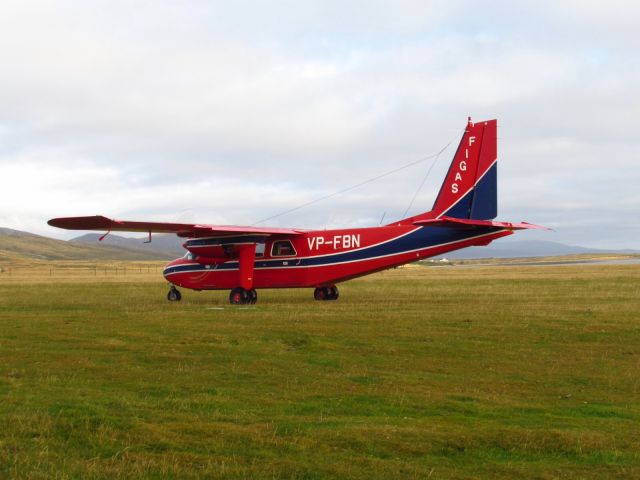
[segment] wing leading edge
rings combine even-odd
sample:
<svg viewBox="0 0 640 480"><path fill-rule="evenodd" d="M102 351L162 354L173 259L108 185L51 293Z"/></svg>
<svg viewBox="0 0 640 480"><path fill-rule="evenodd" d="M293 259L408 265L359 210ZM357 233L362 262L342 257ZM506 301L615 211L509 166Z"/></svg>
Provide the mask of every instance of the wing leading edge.
<svg viewBox="0 0 640 480"><path fill-rule="evenodd" d="M51 219L47 223L52 226L65 229L72 230L119 231L158 233L174 233L180 237L186 237L191 238L216 235L252 234L275 235L298 235L305 231L297 229L242 226L196 224L129 221L117 220L99 216L65 217Z"/></svg>

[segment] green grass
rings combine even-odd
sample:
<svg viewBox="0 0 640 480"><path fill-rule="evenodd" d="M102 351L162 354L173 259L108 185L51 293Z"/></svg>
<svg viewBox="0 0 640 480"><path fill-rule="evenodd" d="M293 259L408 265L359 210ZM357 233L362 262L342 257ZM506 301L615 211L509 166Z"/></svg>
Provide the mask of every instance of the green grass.
<svg viewBox="0 0 640 480"><path fill-rule="evenodd" d="M0 478L564 478L640 478L640 266L565 266L561 267L412 268L395 270L342 285L338 302L314 302L310 290L261 291L256 307L230 307L225 292L185 292L179 305L165 302L166 287L159 277L140 275L141 283L86 278L38 283L0 276Z"/></svg>

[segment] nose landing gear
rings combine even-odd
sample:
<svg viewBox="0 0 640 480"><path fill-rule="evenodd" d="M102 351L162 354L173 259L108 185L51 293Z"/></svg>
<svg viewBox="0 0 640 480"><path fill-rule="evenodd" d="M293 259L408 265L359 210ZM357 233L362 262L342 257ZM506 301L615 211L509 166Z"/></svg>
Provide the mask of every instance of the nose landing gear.
<svg viewBox="0 0 640 480"><path fill-rule="evenodd" d="M329 287L319 287L314 290L314 296L315 300L321 301L330 300L337 300L339 297L339 292L338 287L334 285Z"/></svg>
<svg viewBox="0 0 640 480"><path fill-rule="evenodd" d="M180 292L175 286L171 285L168 293L167 296L168 301L173 302L178 302L180 301L182 297Z"/></svg>

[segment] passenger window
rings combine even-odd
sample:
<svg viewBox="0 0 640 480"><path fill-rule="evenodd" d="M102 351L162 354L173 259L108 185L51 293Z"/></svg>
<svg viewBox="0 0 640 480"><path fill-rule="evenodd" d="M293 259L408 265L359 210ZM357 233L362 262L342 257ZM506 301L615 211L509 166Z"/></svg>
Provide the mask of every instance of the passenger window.
<svg viewBox="0 0 640 480"><path fill-rule="evenodd" d="M272 247L271 256L275 257L280 256L293 256L297 254L292 244L289 240L281 240L279 241L274 241Z"/></svg>

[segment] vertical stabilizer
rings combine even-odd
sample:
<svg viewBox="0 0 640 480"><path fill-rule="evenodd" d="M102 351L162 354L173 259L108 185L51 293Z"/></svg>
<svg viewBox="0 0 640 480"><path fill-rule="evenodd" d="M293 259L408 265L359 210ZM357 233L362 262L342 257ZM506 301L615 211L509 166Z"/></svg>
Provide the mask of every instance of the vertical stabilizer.
<svg viewBox="0 0 640 480"><path fill-rule="evenodd" d="M437 218L444 216L466 219L479 219L486 220L495 218L497 214L497 120L491 120L473 123L470 118L467 126L430 215Z"/></svg>

